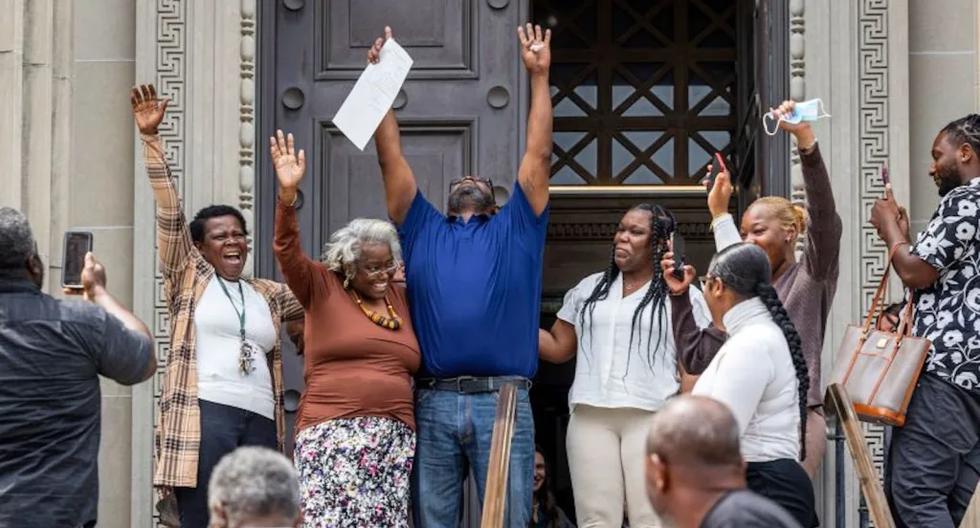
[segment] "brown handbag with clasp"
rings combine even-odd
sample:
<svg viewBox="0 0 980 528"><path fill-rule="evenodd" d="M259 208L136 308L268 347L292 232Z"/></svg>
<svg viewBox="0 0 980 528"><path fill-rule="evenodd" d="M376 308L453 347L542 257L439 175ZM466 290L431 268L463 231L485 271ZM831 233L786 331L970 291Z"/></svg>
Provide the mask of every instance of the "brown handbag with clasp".
<svg viewBox="0 0 980 528"><path fill-rule="evenodd" d="M887 287L893 256L890 252L887 266L862 326L849 325L836 355L831 383L839 383L844 387L852 402L859 418L863 421L899 426L904 424L908 405L931 344L926 338L911 336L912 302L907 303L897 332L887 332L875 329L873 325Z"/></svg>

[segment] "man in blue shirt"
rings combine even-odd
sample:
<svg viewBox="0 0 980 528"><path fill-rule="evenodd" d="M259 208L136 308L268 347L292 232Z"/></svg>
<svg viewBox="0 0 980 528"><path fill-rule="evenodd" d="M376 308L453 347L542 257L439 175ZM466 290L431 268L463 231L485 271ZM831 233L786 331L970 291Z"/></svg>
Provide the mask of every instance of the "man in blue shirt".
<svg viewBox="0 0 980 528"><path fill-rule="evenodd" d="M525 528L530 520L534 456L533 421L528 395L529 380L536 372L543 249L546 233L552 135L552 112L549 88L550 32L530 25L518 29L522 58L531 80L531 104L528 116L526 149L510 201L498 210L490 180L471 175L451 181L446 217L425 199L403 154L395 114L389 111L374 136L383 176L389 217L398 225L405 259L412 319L422 350L423 364L417 384L416 404L417 446L414 476L415 527L457 527L463 482L472 467L482 502L499 387L508 382L518 384L517 408L509 471L506 526ZM383 43L392 36L388 27L384 39L379 38L369 53L369 61L377 63Z"/></svg>

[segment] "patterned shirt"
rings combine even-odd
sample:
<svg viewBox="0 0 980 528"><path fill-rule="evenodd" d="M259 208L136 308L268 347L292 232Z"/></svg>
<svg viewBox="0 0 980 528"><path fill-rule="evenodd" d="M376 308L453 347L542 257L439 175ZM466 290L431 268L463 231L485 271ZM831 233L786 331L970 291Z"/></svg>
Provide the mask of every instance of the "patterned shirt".
<svg viewBox="0 0 980 528"><path fill-rule="evenodd" d="M166 498L171 487L196 487L198 458L201 430L197 386L196 341L194 318L194 310L215 272L213 266L206 261L192 243L188 226L158 136L143 135L145 165L156 202L158 249L164 282L164 293L169 315L171 341L159 404L159 419L155 434L155 469L153 482ZM243 278L268 302L277 337L275 348L266 356L272 376L278 441L281 449L284 437L283 392L281 349L279 339L281 321L303 318L303 309L286 285L268 280Z"/></svg>
<svg viewBox="0 0 980 528"><path fill-rule="evenodd" d="M939 278L935 284L927 288L915 291L916 307L914 334L930 339L933 344L926 361L927 371L964 389L980 392L980 269L980 234L978 216L980 205L980 178L975 178L967 184L954 189L944 197L925 230L919 234L912 253L939 270Z"/></svg>

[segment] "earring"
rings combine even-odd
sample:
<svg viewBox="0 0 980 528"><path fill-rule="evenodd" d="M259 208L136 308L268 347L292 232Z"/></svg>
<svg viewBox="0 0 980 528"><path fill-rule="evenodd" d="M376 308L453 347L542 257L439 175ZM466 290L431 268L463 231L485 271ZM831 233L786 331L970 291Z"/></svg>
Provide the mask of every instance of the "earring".
<svg viewBox="0 0 980 528"><path fill-rule="evenodd" d="M350 275L347 275L343 283L343 288L345 289L349 289L349 286L351 278Z"/></svg>

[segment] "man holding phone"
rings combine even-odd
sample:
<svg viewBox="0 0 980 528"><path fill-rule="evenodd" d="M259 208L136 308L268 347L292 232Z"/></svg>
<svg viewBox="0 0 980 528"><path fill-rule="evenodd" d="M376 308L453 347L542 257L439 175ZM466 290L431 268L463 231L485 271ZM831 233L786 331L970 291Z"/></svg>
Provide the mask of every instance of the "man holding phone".
<svg viewBox="0 0 980 528"><path fill-rule="evenodd" d="M70 293L83 293L91 303L59 301L42 292L43 268L26 216L9 207L0 208L0 418L0 526L96 526L98 496L98 458L101 408L100 375L129 386L151 378L157 368L151 334L145 325L108 293L104 268L90 252L85 254L78 287Z"/></svg>

